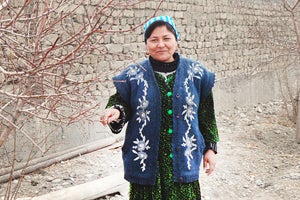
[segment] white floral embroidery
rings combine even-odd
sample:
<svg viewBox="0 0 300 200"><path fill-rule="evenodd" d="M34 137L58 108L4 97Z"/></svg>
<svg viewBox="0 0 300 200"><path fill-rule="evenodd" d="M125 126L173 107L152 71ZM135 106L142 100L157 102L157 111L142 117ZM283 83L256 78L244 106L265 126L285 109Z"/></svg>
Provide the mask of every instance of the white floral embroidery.
<svg viewBox="0 0 300 200"><path fill-rule="evenodd" d="M136 108L141 109L146 109L148 107L149 103L149 102L144 95L142 99L141 98L139 99L140 105Z"/></svg>
<svg viewBox="0 0 300 200"><path fill-rule="evenodd" d="M135 66L132 66L132 68L131 66L127 72L127 76L130 77L135 77L138 72L139 72L139 68Z"/></svg>
<svg viewBox="0 0 300 200"><path fill-rule="evenodd" d="M147 81L144 79L144 75L140 68L137 66L131 66L127 72L127 76L132 80L136 80L138 85L143 84L144 87L142 91L143 91L142 97L137 100L139 100L139 104L137 107L137 122L141 125L139 129L139 133L140 137L136 139L133 143L135 144L132 148L132 152L138 156L133 160L136 161L140 160L141 170L144 171L146 170L146 165L145 161L148 157L148 154L145 152L150 149L149 142L149 141L143 134L143 130L147 124L150 120L149 116L150 112L151 111L147 110L149 103L147 99L148 90L149 86Z"/></svg>
<svg viewBox="0 0 300 200"><path fill-rule="evenodd" d="M192 152L197 149L197 145L193 142L196 142L195 136L193 135L190 137L184 137L183 139L184 143L181 145L184 147L186 147L185 153L185 157L186 156L188 160L187 165L189 170L191 166L190 162L192 158L193 160Z"/></svg>
<svg viewBox="0 0 300 200"><path fill-rule="evenodd" d="M137 120L139 123L144 122L148 121L146 120L150 121L150 119L148 115L149 115L150 111L149 111L142 109L138 111L137 114L138 115Z"/></svg>
<svg viewBox="0 0 300 200"><path fill-rule="evenodd" d="M201 68L201 64L199 63L192 63L192 65L188 66L191 68L189 69L188 69L189 79L191 79L196 78L201 79L201 78L203 74L203 69Z"/></svg>
<svg viewBox="0 0 300 200"><path fill-rule="evenodd" d="M194 102L194 98L195 96L188 92L188 96L186 98L186 103L188 104L184 105L183 104L184 111L181 113L186 115L184 117L185 121L187 121L189 117L190 120L192 120L194 119L194 114L196 114L194 110L194 105L196 108L196 104Z"/></svg>
<svg viewBox="0 0 300 200"><path fill-rule="evenodd" d="M196 140L195 135L190 135L191 123L191 121L195 119L196 112L197 106L195 102L194 101L195 95L192 95L190 91L189 84L189 83L194 81L194 78L201 79L203 75L203 70L200 64L198 63L192 63L187 71L188 75L184 82L185 90L187 94L187 96L185 99L187 104L183 105L183 110L182 115L184 115L184 119L186 122L188 127L183 138L183 141L182 146L186 148L185 151L184 155L186 156L187 160L187 167L190 171L191 167L191 161L193 158L192 152L196 150L197 148Z"/></svg>
<svg viewBox="0 0 300 200"><path fill-rule="evenodd" d="M147 153L144 152L149 149L150 149L149 145L149 141L148 139L147 141L145 136L142 136L142 140L137 139L132 143L136 144L133 148L132 152L136 154L138 156L133 160L135 161L140 160L141 167L142 171L145 171L146 169L146 165L144 161L146 160L148 156Z"/></svg>

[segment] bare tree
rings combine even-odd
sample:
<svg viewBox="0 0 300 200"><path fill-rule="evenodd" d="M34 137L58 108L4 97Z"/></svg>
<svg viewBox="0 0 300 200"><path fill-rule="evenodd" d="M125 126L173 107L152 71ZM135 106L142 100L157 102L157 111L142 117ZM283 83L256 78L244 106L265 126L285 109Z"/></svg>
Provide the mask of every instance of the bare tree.
<svg viewBox="0 0 300 200"><path fill-rule="evenodd" d="M85 0L24 0L20 1L6 0L0 0L0 104L0 147L5 148L5 143L9 137L15 138L13 155L7 155L12 175L16 159L17 138L21 136L27 138L27 145L32 147L32 152L28 157L29 161L36 150L45 151L42 146L47 137L39 138L32 136L30 123L37 122L43 126L51 125L54 129L63 124L71 124L91 117L96 113L92 112L99 106L99 91L95 90L95 84L102 84L111 71L103 70L94 70L89 74L81 74L80 69L89 67L82 64L82 60L92 52L102 55L108 54L102 42L103 38L109 34L118 34L133 31L144 23L143 21L127 29L115 28L116 24L126 9L132 8L139 4L147 2L147 0L108 0L90 1L93 5ZM157 8L145 21L154 16L163 0L157 2ZM13 198L10 194L10 187L6 193L5 199Z"/></svg>
<svg viewBox="0 0 300 200"><path fill-rule="evenodd" d="M296 138L297 142L300 143L300 116L299 112L300 84L299 79L295 73L293 77L291 75L291 70L298 68L294 71L299 74L300 48L300 31L299 26L300 12L300 0L282 0L277 2L276 7L273 7L273 13L277 13L278 16L276 24L269 22L263 22L259 20L256 21L255 29L251 30L260 41L261 48L262 47L270 49L273 54L271 59L263 64L271 64L276 66L275 70L277 74L281 90L282 95L289 119L296 123L297 123Z"/></svg>
<svg viewBox="0 0 300 200"><path fill-rule="evenodd" d="M282 1L284 8L289 14L290 19L292 23L291 30L292 28L292 33L294 33L295 42L294 42L290 45L286 45L287 50L290 54L294 55L294 60L291 61L291 64L296 65L299 67L300 53L300 35L299 22L300 0L293 1L287 0L282 0ZM296 125L296 140L299 144L300 142L300 130L299 126L300 122L300 115L299 111L300 105L300 86L299 79L297 79L297 85L296 92L292 92L292 86L288 86L288 92L291 104L292 104L292 120L295 121ZM287 78L286 76L285 81Z"/></svg>

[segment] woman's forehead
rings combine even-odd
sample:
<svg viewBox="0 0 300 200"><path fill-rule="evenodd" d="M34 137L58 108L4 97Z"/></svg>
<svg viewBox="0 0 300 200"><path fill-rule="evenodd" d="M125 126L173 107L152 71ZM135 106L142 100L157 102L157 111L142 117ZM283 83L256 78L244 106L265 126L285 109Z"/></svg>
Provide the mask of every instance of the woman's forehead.
<svg viewBox="0 0 300 200"><path fill-rule="evenodd" d="M156 27L153 31L150 37L159 37L164 36L175 35L169 30L168 30L166 26L158 26L160 27Z"/></svg>

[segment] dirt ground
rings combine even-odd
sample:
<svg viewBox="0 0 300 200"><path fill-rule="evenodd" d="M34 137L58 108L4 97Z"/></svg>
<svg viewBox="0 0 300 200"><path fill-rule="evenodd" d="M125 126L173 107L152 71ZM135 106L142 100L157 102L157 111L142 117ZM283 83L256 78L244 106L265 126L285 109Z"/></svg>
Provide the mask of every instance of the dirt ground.
<svg viewBox="0 0 300 200"><path fill-rule="evenodd" d="M300 144L295 143L295 126L284 115L284 110L281 102L273 102L249 107L237 108L231 111L218 113L217 116L220 138L217 168L211 176L201 173L200 181L203 200L300 200ZM122 171L121 152L120 150L121 142L111 147L106 148L65 161L56 164L26 176L19 190L18 197L22 197L39 196L47 193L105 177L106 176ZM123 200L127 200L128 197L125 191L125 194L112 194L98 199ZM0 193L2 197L7 185L0 185ZM17 181L12 182L14 186Z"/></svg>

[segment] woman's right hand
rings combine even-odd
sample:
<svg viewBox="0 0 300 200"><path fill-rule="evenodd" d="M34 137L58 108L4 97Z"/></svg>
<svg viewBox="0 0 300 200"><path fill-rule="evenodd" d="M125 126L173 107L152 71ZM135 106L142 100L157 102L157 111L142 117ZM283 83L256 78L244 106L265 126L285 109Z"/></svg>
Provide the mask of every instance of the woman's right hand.
<svg viewBox="0 0 300 200"><path fill-rule="evenodd" d="M114 121L117 121L119 119L120 115L120 111L118 109L112 108L107 108L109 109L105 109L100 117L100 122L105 126L110 123Z"/></svg>

